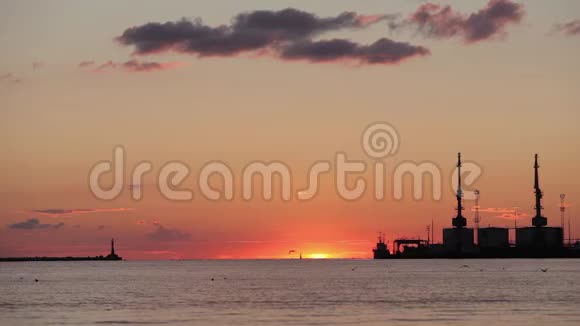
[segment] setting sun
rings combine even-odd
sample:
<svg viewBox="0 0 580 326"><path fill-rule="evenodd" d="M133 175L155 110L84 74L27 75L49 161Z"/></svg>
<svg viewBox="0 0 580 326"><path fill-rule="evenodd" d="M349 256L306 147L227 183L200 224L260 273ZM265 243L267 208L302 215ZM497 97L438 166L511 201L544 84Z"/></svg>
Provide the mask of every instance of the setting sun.
<svg viewBox="0 0 580 326"><path fill-rule="evenodd" d="M315 254L311 254L309 258L314 259L325 259L329 258L329 256L328 254L320 253L313 253Z"/></svg>

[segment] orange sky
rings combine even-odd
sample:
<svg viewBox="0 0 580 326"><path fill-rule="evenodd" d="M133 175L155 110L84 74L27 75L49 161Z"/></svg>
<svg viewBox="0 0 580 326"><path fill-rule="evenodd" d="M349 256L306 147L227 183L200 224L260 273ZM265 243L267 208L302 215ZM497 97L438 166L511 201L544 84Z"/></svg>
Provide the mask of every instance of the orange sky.
<svg viewBox="0 0 580 326"><path fill-rule="evenodd" d="M301 251L305 257L323 253L332 258L369 257L378 232L385 232L388 238L426 236L425 227L435 220L435 241L441 241L441 228L450 225L456 200L450 184L457 152L481 167L484 174L466 190L480 189L483 208L505 208L533 214L533 153L539 153L545 213L551 225L560 225L559 194L566 193L573 237L580 238L580 220L576 221L580 179L577 169L580 162L579 95L580 72L577 57L580 35L569 35L557 25L580 18L580 4L569 1L524 1L525 14L487 38L471 42L466 31L447 37L432 37L409 30L389 31L384 20L363 28L332 30L313 37L311 41L344 38L359 45L353 57L320 62L279 58L272 47L235 55L199 57L197 53L161 50L151 55L132 55L136 48L113 41L128 28L152 22L176 21L182 17L201 17L207 26L227 25L236 14L258 10L276 11L291 7L322 17L334 17L348 10L364 15L399 14L402 20L418 10L419 2L379 1L316 3L301 1L251 1L233 4L218 0L208 4L177 1L170 6L144 1L141 9L113 8L113 2L85 3L5 3L0 6L0 42L4 44L0 62L0 143L3 153L0 162L0 256L51 255L93 255L107 253L109 239L115 236L119 254L129 259L214 258L295 258ZM398 153L385 159L386 197L381 202L374 199L370 188L360 200L347 201L337 196L332 172L320 177L320 193L311 201L282 201L277 190L272 201L241 199L241 177L244 166L255 161L282 161L292 169L293 194L306 185L309 167L317 161L333 161L337 152L368 163L367 180L372 180L370 168L376 161L360 147L361 135L367 125L383 120L395 127L400 138ZM429 191L422 200L413 200L410 178L405 179L405 198L393 200L393 171L401 162L432 162L442 170L442 200L433 200ZM114 146L123 145L127 154L124 192L114 201L98 200L88 189L89 170L100 161L110 160ZM222 161L232 168L235 181L234 201L205 200L198 189L196 176L206 162ZM363 60L364 46L384 37L428 49L431 54L413 56L399 62L372 65ZM158 193L156 175L166 162L183 161L192 171L181 186L193 190L195 199L185 202L168 201ZM150 161L154 167L142 183L143 200L133 201L128 187L132 169L141 161ZM443 1L464 17L485 9L489 1ZM512 226L514 220L497 217L499 213L483 212L483 225ZM162 63L160 70L140 71L129 61ZM466 201L466 215L471 225L473 201ZM89 209L93 211L62 214L55 210ZM84 61L94 61L90 68L78 68ZM97 74L98 65L112 61ZM528 216L517 224L531 224ZM351 186L356 176L348 178Z"/></svg>

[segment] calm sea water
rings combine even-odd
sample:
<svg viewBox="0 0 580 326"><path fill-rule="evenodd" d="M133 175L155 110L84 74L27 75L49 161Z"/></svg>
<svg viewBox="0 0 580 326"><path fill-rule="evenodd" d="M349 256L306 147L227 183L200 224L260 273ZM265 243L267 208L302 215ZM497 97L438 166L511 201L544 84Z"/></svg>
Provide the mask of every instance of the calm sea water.
<svg viewBox="0 0 580 326"><path fill-rule="evenodd" d="M201 261L38 262L0 263L0 325L88 325L141 324L187 325L458 325L580 325L580 260L393 260L383 261L361 260L317 260Z"/></svg>

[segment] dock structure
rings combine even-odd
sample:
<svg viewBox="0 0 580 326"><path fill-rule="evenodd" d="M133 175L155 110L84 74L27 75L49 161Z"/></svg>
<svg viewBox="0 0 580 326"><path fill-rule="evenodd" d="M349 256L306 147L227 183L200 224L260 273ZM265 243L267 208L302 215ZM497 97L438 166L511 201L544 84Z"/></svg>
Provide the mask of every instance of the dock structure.
<svg viewBox="0 0 580 326"><path fill-rule="evenodd" d="M384 259L389 258L390 254L390 253L385 242L384 234L380 233L379 234L377 243L376 248L373 249L373 258L376 259Z"/></svg>
<svg viewBox="0 0 580 326"><path fill-rule="evenodd" d="M543 193L540 186L538 154L535 155L534 166L535 215L532 219L532 227L491 227L477 228L477 245L474 241L474 229L467 227L467 220L463 214L463 193L461 179L461 153L458 153L457 168L457 190L456 194L457 206L457 213L452 219L452 228L443 228L443 244L436 244L431 241L418 239L395 239L391 253L385 243L384 236L379 238L379 242L373 251L375 259L402 258L580 258L580 240L573 245L571 239L568 246L564 246L564 237L563 226L555 227L548 226L548 219L542 215L542 203ZM515 245L510 240L510 228L515 230ZM479 214L475 222L479 222Z"/></svg>

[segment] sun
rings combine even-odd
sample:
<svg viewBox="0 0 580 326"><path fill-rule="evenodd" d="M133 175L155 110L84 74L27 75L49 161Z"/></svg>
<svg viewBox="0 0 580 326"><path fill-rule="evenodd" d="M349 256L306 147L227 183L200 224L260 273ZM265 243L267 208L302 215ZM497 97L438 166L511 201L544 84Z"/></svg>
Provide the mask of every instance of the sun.
<svg viewBox="0 0 580 326"><path fill-rule="evenodd" d="M329 255L324 253L312 253L314 254L310 254L310 258L313 259L325 259L329 258Z"/></svg>

